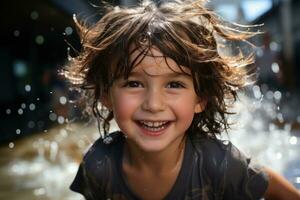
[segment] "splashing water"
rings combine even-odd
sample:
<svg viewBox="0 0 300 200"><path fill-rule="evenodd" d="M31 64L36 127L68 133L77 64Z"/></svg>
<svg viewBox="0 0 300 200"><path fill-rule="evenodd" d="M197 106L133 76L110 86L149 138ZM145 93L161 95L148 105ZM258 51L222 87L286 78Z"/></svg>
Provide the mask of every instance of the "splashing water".
<svg viewBox="0 0 300 200"><path fill-rule="evenodd" d="M0 187L6 189L0 193L0 199L28 199L32 200L37 199L41 200L56 199L76 200L83 199L82 196L71 192L68 188L75 175L80 161L84 152L88 147L98 136L96 127L87 126L73 123L65 126L61 125L44 133L12 143L5 147L0 147L0 174L1 180ZM233 127L228 136L224 135L223 137L228 138L245 153L251 156L256 161L262 164L270 167L282 174L292 183L300 189L300 140L299 135L295 134L291 123L284 121L287 117L282 110L286 110L283 105L281 109L277 109L279 105L273 93L272 98L263 98L262 94L258 92L259 87L253 90L254 95L254 99L240 94L240 100L233 109L238 114L231 117L229 121L237 122ZM297 109L291 112L298 113Z"/></svg>
<svg viewBox="0 0 300 200"><path fill-rule="evenodd" d="M300 144L299 133L292 129L292 123L284 121L284 117L287 113L283 115L278 108L276 97L275 95L274 98L275 103L269 100L263 99L263 95L261 98L254 100L241 95L240 96L240 100L236 105L234 109L238 114L230 119L232 120L230 121L237 122L229 132L229 134L222 137L229 139L242 151L247 155L248 155L256 162L269 167L283 175L300 190ZM300 113L300 110L288 110L289 112Z"/></svg>
<svg viewBox="0 0 300 200"><path fill-rule="evenodd" d="M32 200L36 199L43 200L54 199L79 200L83 199L81 195L69 191L68 188L78 168L78 164L84 151L97 137L97 131L91 127L87 127L83 125L74 124L67 126L60 126L48 131L46 135L40 136L33 136L22 141L18 141L9 143L8 148L1 147L0 150L0 174L1 180L6 180L0 182L0 188L7 188L7 190L0 192L0 199L28 199Z"/></svg>

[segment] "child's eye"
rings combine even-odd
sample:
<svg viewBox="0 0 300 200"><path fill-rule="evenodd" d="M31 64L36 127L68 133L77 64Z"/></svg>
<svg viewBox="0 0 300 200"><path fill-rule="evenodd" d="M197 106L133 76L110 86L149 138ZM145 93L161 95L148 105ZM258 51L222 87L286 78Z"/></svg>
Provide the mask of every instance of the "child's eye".
<svg viewBox="0 0 300 200"><path fill-rule="evenodd" d="M176 81L171 81L173 82L169 82L167 86L167 88L184 88L184 84L180 82Z"/></svg>
<svg viewBox="0 0 300 200"><path fill-rule="evenodd" d="M124 87L136 88L137 87L142 87L142 84L138 81L127 81L124 85Z"/></svg>

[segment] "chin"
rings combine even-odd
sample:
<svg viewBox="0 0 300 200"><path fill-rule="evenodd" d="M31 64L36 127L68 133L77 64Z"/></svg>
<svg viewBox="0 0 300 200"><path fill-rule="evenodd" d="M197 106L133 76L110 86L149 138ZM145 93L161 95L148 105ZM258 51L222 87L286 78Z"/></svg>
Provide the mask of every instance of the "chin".
<svg viewBox="0 0 300 200"><path fill-rule="evenodd" d="M144 151L147 152L159 152L163 151L166 147L167 146L161 143L163 142L159 141L156 141L158 142L153 143L155 142L148 142L147 144L143 144L139 145L139 148Z"/></svg>

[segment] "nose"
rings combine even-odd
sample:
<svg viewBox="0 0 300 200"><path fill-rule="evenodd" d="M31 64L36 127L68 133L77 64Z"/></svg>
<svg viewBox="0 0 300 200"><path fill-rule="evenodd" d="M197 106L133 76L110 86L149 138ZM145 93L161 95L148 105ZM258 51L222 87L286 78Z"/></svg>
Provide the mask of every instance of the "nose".
<svg viewBox="0 0 300 200"><path fill-rule="evenodd" d="M142 109L149 112L159 112L164 110L165 108L165 104L163 92L159 90L155 89L149 89L146 94L142 105Z"/></svg>

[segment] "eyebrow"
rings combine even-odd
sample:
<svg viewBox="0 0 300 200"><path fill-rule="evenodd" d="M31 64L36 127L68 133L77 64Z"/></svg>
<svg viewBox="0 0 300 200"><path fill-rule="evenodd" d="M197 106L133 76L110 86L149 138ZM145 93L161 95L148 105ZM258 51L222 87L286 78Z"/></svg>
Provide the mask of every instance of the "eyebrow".
<svg viewBox="0 0 300 200"><path fill-rule="evenodd" d="M157 75L152 75L144 71L142 72L130 72L128 77L133 76L139 76L143 74L144 73L149 76L161 76L173 78L182 77L191 77L191 75L187 73L179 72L173 72L165 73Z"/></svg>

